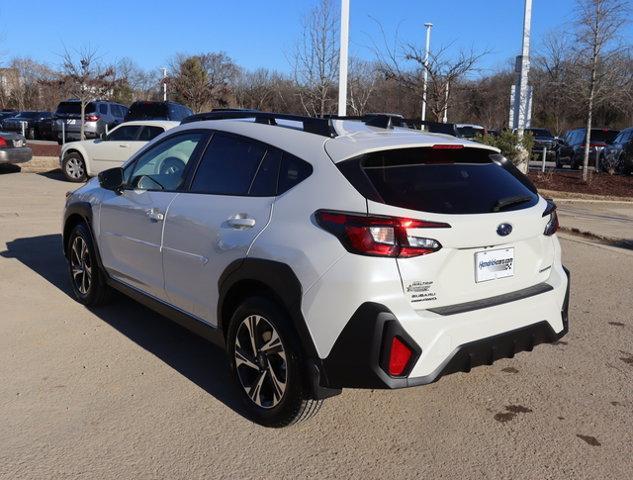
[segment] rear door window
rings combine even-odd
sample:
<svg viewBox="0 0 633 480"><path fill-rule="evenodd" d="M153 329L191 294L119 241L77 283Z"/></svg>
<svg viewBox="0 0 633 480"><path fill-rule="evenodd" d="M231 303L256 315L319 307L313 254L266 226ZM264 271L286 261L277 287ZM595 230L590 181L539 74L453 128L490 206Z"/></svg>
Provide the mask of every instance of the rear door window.
<svg viewBox="0 0 633 480"><path fill-rule="evenodd" d="M499 155L487 150L468 148L455 149L409 148L370 153L359 158L345 161L337 165L347 178L359 191L369 198L366 193L373 188L372 199L393 206L432 213L453 214L479 214L528 208L539 202L536 190L527 179Z"/></svg>
<svg viewBox="0 0 633 480"><path fill-rule="evenodd" d="M125 125L116 129L109 134L107 138L108 141L132 141L136 140L140 130L142 126L134 125Z"/></svg>
<svg viewBox="0 0 633 480"><path fill-rule="evenodd" d="M144 126L141 132L139 139L141 141L149 141L153 139L164 132L163 128L155 126Z"/></svg>
<svg viewBox="0 0 633 480"><path fill-rule="evenodd" d="M197 193L246 196L267 150L266 146L258 142L254 142L244 138L222 133L215 133L201 160L191 186L191 191Z"/></svg>

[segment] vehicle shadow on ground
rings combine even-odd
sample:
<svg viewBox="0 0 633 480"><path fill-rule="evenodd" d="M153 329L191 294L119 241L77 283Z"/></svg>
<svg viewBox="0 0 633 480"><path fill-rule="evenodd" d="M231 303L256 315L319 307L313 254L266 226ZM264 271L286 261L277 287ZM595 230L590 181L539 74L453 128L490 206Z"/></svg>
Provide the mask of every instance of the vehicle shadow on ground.
<svg viewBox="0 0 633 480"><path fill-rule="evenodd" d="M0 164L0 175L5 174L14 173L18 173L21 171L21 167L19 165L11 164Z"/></svg>
<svg viewBox="0 0 633 480"><path fill-rule="evenodd" d="M108 305L89 309L95 315L134 342L157 357L240 415L245 416L236 388L228 372L226 355L222 349L206 341L140 304L120 294L115 294ZM72 298L72 290L68 278L66 262L62 252L62 237L58 233L28 238L21 238L7 242L7 249L0 252L0 257L16 259Z"/></svg>

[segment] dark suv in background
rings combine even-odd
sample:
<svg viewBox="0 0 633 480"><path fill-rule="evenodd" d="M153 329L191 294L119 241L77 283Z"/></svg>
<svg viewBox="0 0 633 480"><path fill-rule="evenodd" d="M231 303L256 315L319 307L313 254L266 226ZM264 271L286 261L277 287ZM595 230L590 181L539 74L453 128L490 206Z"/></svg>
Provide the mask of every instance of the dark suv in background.
<svg viewBox="0 0 633 480"><path fill-rule="evenodd" d="M621 131L614 140L611 145L607 146L603 151L601 157L601 169L606 170L609 166L613 167L615 171L625 174L629 174L633 173L633 128L628 128Z"/></svg>
<svg viewBox="0 0 633 480"><path fill-rule="evenodd" d="M142 120L157 120L180 121L187 117L193 115L193 112L188 108L178 103L169 101L135 101L130 107L125 117L125 121Z"/></svg>
<svg viewBox="0 0 633 480"><path fill-rule="evenodd" d="M2 131L10 131L22 133L24 124L24 129L25 137L29 139L41 138L41 126L44 121L52 119L53 115L51 112L43 111L24 111L16 115L2 120Z"/></svg>
<svg viewBox="0 0 633 480"><path fill-rule="evenodd" d="M573 170L582 167L586 134L587 128L578 128L565 133L560 142L556 155L556 167L561 168L565 165L569 165ZM603 129L591 129L589 166L593 166L599 168L597 161L604 149L613 142L619 132L617 130Z"/></svg>
<svg viewBox="0 0 633 480"><path fill-rule="evenodd" d="M128 109L124 106L114 102L99 100L94 100L87 104L85 110L85 118L84 133L86 138L98 138L109 129L114 127L123 122ZM55 115L54 132L59 143L66 141L80 140L81 120L81 102L78 100L68 100L60 103L57 108ZM65 134L65 138L61 137Z"/></svg>
<svg viewBox="0 0 633 480"><path fill-rule="evenodd" d="M555 138L549 130L544 128L529 128L525 130L533 135L533 140L532 155L541 158L544 148L547 148L547 158L554 157L558 144Z"/></svg>

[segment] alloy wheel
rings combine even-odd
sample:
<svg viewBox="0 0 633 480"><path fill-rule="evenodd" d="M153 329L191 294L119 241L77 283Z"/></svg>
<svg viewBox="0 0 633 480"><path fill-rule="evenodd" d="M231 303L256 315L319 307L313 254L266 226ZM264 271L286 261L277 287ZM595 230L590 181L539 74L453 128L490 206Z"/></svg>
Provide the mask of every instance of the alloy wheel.
<svg viewBox="0 0 633 480"><path fill-rule="evenodd" d="M92 265L88 247L85 241L81 236L77 236L73 241L70 254L70 260L72 279L76 288L81 295L86 295L90 289L92 278Z"/></svg>
<svg viewBox="0 0 633 480"><path fill-rule="evenodd" d="M250 315L241 322L236 331L235 348L235 364L240 384L251 401L260 407L267 409L277 406L283 398L286 391L288 378L286 352L280 336L271 323L263 317L256 315Z"/></svg>
<svg viewBox="0 0 633 480"><path fill-rule="evenodd" d="M66 172L68 176L74 179L80 179L84 177L85 171L83 163L81 160L75 157L72 157L67 160L66 165Z"/></svg>

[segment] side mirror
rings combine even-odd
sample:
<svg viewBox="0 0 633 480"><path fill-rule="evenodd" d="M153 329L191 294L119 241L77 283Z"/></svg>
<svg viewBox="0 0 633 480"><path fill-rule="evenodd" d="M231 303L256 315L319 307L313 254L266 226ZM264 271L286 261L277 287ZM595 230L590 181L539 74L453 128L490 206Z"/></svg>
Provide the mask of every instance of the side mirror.
<svg viewBox="0 0 633 480"><path fill-rule="evenodd" d="M105 131L101 133L99 138L100 138L101 141L105 141L107 138L107 134Z"/></svg>
<svg viewBox="0 0 633 480"><path fill-rule="evenodd" d="M123 174L123 169L119 167L115 167L101 172L98 176L100 186L105 189L118 192L122 189L124 185Z"/></svg>

